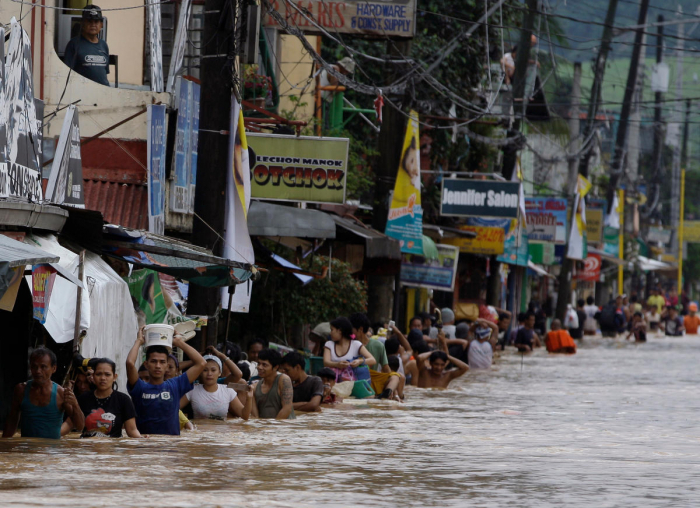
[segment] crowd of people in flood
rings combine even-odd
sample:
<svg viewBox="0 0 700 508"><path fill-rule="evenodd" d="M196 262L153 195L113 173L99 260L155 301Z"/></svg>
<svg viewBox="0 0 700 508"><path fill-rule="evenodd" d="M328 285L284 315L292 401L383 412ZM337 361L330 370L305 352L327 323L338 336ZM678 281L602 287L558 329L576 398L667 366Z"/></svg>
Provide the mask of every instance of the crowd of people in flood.
<svg viewBox="0 0 700 508"><path fill-rule="evenodd" d="M372 325L366 315L359 313L317 325L310 334L313 358L322 359L323 366L310 375L309 356L293 350L283 355L258 338L250 343L245 355L239 346L230 342L206 349L204 356L176 333L171 344L188 359L180 361L171 348L160 345L146 347L142 328L126 359L126 393L119 391L116 363L106 357L81 360L75 379L63 387L51 380L58 368L55 352L43 347L33 350L29 359L31 379L16 386L3 437L13 437L21 427L21 436L57 439L72 432L80 432L82 437L106 436L139 438L151 435L179 435L182 430L195 430L194 420L224 420L232 418L294 419L298 415L342 406L344 398L372 398L404 401L407 384L419 388L447 388L450 382L471 370L491 369L496 351L512 348L524 354L544 346L549 353L575 354L577 339L596 334L644 342L650 332L670 336L697 333L700 321L696 302L679 302L654 289L645 303L634 295L621 295L599 308L591 297L569 306L564 322L551 318L536 302L531 302L527 312L518 314L514 323L508 310L480 305L479 315L457 321L450 307L413 317L405 334L393 322Z"/></svg>

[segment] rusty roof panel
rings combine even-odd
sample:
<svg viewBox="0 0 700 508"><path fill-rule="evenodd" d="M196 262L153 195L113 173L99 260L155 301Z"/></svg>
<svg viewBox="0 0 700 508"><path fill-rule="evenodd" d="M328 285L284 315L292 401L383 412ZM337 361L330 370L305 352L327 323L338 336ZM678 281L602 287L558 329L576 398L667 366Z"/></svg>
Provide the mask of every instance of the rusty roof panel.
<svg viewBox="0 0 700 508"><path fill-rule="evenodd" d="M148 218L147 185L127 184L103 181L89 180L84 180L85 194L85 205L87 209L100 211L108 223L119 225L135 229L148 229Z"/></svg>

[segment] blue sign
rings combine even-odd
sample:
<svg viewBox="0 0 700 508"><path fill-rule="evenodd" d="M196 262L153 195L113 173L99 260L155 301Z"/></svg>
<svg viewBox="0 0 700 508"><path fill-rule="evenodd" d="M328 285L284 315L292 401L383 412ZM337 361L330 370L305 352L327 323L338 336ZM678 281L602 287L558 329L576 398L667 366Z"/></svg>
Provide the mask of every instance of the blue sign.
<svg viewBox="0 0 700 508"><path fill-rule="evenodd" d="M526 228L522 227L518 227L518 220L512 220L509 227L506 231L506 236L504 244L504 253L498 256L497 261L505 263L520 266L527 266L530 259L529 251L528 234Z"/></svg>
<svg viewBox="0 0 700 508"><path fill-rule="evenodd" d="M200 85L180 77L177 80L177 116L174 160L170 190L169 207L171 211L179 213L193 213L194 193L196 182L197 148L198 141Z"/></svg>
<svg viewBox="0 0 700 508"><path fill-rule="evenodd" d="M567 224L567 199L561 198L537 197L525 197L525 203L528 239L529 243L547 243L566 244Z"/></svg>
<svg viewBox="0 0 700 508"><path fill-rule="evenodd" d="M402 254L401 277L401 283L405 286L420 287L444 291L453 291L455 283L457 268L459 257L459 248L452 246L441 244L437 244L438 259L432 260L428 260L421 256L417 256L409 254Z"/></svg>
<svg viewBox="0 0 700 508"><path fill-rule="evenodd" d="M148 136L147 143L148 183L148 199L149 231L158 234L164 234L165 184L166 130L166 105L149 105L147 117Z"/></svg>

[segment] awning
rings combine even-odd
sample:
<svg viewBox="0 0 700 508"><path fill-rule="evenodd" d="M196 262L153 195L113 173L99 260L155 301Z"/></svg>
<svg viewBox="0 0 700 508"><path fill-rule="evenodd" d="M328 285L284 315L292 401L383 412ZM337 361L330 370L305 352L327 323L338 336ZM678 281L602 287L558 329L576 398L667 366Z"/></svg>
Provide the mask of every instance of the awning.
<svg viewBox="0 0 700 508"><path fill-rule="evenodd" d="M667 263L642 256L638 256L636 263L642 271L654 271L675 270L675 267Z"/></svg>
<svg viewBox="0 0 700 508"><path fill-rule="evenodd" d="M620 266L624 266L628 263L625 260L607 253L602 250L596 249L589 247L588 249L588 253L599 255L601 259L615 265Z"/></svg>
<svg viewBox="0 0 700 508"><path fill-rule="evenodd" d="M0 235L0 268L14 268L27 265L32 265L50 263L56 263L60 260L59 256L52 254L40 249L10 238L4 235Z"/></svg>
<svg viewBox="0 0 700 508"><path fill-rule="evenodd" d="M365 246L365 258L381 258L397 260L401 260L401 254L400 245L398 241L385 235L384 234L361 223L334 215L328 215L337 226L336 236L336 240L352 242L360 238L363 242Z"/></svg>
<svg viewBox="0 0 700 508"><path fill-rule="evenodd" d="M102 253L135 265L171 275L194 284L207 287L224 287L239 284L253 278L258 273L256 268L252 265L214 256L209 250L172 238L139 230L133 230L113 225L105 225L104 230L104 241Z"/></svg>
<svg viewBox="0 0 700 508"><path fill-rule="evenodd" d="M312 238L327 239L336 238L336 228L335 224L329 215L317 210L296 208L257 201L252 201L248 213L248 229L251 236Z"/></svg>
<svg viewBox="0 0 700 508"><path fill-rule="evenodd" d="M532 270L538 274L538 275L553 278L555 278L552 274L548 273L545 269L529 260L528 263L528 268Z"/></svg>

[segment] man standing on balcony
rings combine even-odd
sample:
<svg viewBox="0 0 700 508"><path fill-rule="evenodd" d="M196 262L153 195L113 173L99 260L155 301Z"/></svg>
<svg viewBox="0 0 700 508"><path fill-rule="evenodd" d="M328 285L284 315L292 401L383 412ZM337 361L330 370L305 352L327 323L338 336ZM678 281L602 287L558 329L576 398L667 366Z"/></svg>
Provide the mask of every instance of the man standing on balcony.
<svg viewBox="0 0 700 508"><path fill-rule="evenodd" d="M64 63L76 72L88 79L109 87L107 76L109 72L109 49L105 41L98 37L103 27L103 20L101 8L95 5L88 5L82 10L81 34L70 40L65 49Z"/></svg>

